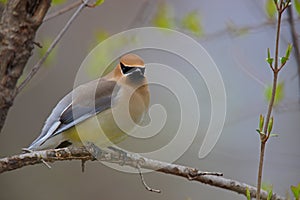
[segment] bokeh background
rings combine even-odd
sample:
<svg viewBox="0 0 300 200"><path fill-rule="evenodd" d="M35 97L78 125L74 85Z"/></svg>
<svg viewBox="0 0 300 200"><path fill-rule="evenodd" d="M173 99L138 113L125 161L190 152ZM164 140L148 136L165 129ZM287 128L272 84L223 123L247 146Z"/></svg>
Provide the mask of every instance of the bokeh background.
<svg viewBox="0 0 300 200"><path fill-rule="evenodd" d="M210 100L205 83L201 77L190 76L200 103L201 119L199 133L191 146L176 163L195 167L205 171L222 171L225 177L235 179L252 185L256 184L260 138L255 130L258 125L259 114L265 114L267 107L266 94L272 80L272 74L265 60L268 46L274 53L275 29L274 20L266 10L268 1L252 0L230 0L226 1L214 0L209 1L177 0L162 1L158 0L107 0L100 7L84 9L61 41L51 57L30 83L17 98L14 105L10 111L4 128L0 135L0 157L21 153L20 149L29 145L38 135L46 118L59 99L72 89L75 77L80 64L92 48L108 36L131 28L147 26L160 26L174 29L190 35L205 48L217 65L223 78L227 96L227 114L225 126L217 144L211 153L203 159L198 159L198 152L209 122L210 112ZM161 189L163 194L147 192L142 185L138 175L119 172L96 162L87 162L85 173L81 172L80 161L55 162L50 170L42 165L30 166L0 175L0 199L110 199L224 199L246 199L243 196L221 189L154 172L145 174L145 179L150 186ZM280 136L270 139L267 145L263 178L264 182L273 185L273 190L283 196L290 191L290 186L300 183L300 122L298 75L296 62L293 55L280 75L282 98L276 106L273 113L275 120L273 131ZM167 131L150 143L159 146L172 138L173 129L177 127L178 116L173 108L178 102L172 100L170 92L153 88L152 104L160 103L170 110ZM72 15L72 11L44 23L38 32L37 39L45 48ZM146 63L154 62L167 64L181 71L184 66L187 74L193 74L192 68L188 64L162 52L147 50L138 52L144 59ZM284 16L280 47L280 53L283 54L288 43L292 41L286 13ZM26 75L44 51L36 49L24 73ZM51 8L50 14L75 1L68 1ZM294 9L294 14L296 30L300 33L299 16ZM93 79L95 69L91 68L86 74ZM156 147L149 144L149 149Z"/></svg>

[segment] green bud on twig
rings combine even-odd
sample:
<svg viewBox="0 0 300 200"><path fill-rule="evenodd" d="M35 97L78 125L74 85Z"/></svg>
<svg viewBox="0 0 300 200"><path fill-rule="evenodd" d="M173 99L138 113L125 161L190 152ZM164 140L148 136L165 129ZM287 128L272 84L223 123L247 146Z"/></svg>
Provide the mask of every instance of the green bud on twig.
<svg viewBox="0 0 300 200"><path fill-rule="evenodd" d="M292 44L288 44L288 48L287 46L285 57L288 58L289 58L292 48Z"/></svg>
<svg viewBox="0 0 300 200"><path fill-rule="evenodd" d="M268 125L268 134L270 134L272 130L273 126L273 117L271 117Z"/></svg>
<svg viewBox="0 0 300 200"><path fill-rule="evenodd" d="M264 117L261 113L260 117L259 126L259 131L261 132L263 129L264 121Z"/></svg>
<svg viewBox="0 0 300 200"><path fill-rule="evenodd" d="M273 64L273 60L275 59L271 58L270 54L270 50L268 47L267 51L267 55L268 57L266 58L267 64L268 62L270 66L271 65Z"/></svg>
<svg viewBox="0 0 300 200"><path fill-rule="evenodd" d="M246 190L246 194L247 200L251 200L251 196L249 188L247 186Z"/></svg>

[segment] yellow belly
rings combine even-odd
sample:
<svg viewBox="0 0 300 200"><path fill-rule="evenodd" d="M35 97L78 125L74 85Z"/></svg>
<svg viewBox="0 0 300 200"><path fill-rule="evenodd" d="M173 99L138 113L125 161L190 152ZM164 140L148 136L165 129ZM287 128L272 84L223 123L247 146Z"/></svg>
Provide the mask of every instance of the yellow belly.
<svg viewBox="0 0 300 200"><path fill-rule="evenodd" d="M77 146L81 146L87 142L91 142L100 148L104 148L113 145L111 144L116 144L126 139L127 134L122 131L115 122L111 110L107 110L102 112L96 116L92 117L65 131L61 133L63 138L70 141L73 145Z"/></svg>

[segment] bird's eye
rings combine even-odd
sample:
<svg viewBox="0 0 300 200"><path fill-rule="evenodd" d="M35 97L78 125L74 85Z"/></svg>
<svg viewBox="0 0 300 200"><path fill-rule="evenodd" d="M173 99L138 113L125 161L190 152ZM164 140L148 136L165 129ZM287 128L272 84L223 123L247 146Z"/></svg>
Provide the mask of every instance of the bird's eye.
<svg viewBox="0 0 300 200"><path fill-rule="evenodd" d="M120 63L121 69L123 73L123 74L127 74L131 69L132 71L132 67L125 66L121 61Z"/></svg>

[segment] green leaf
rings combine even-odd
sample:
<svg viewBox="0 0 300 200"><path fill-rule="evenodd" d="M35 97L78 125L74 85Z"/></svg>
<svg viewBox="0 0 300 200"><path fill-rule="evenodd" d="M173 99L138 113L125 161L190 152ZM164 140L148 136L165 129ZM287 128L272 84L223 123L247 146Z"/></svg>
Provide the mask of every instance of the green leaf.
<svg viewBox="0 0 300 200"><path fill-rule="evenodd" d="M278 137L280 135L278 134L270 134L270 137Z"/></svg>
<svg viewBox="0 0 300 200"><path fill-rule="evenodd" d="M294 0L294 5L295 9L297 12L298 16L300 16L300 0Z"/></svg>
<svg viewBox="0 0 300 200"><path fill-rule="evenodd" d="M270 48L268 48L267 51L268 58L272 57L270 55Z"/></svg>
<svg viewBox="0 0 300 200"><path fill-rule="evenodd" d="M170 8L164 3L162 3L158 5L158 8L156 13L152 21L153 25L157 27L166 28L172 28L174 25L174 23L170 13Z"/></svg>
<svg viewBox="0 0 300 200"><path fill-rule="evenodd" d="M246 189L246 194L247 200L251 200L251 196L248 186Z"/></svg>
<svg viewBox="0 0 300 200"><path fill-rule="evenodd" d="M273 194L272 189L272 187L268 192L267 200L271 200Z"/></svg>
<svg viewBox="0 0 300 200"><path fill-rule="evenodd" d="M273 117L271 117L269 121L268 128L268 133L270 134L272 130L273 126Z"/></svg>
<svg viewBox="0 0 300 200"><path fill-rule="evenodd" d="M200 18L197 12L195 11L188 13L182 20L182 24L183 28L187 29L188 30L194 34L195 36L199 37L203 35L203 29L202 27Z"/></svg>
<svg viewBox="0 0 300 200"><path fill-rule="evenodd" d="M280 58L281 64L282 65L284 65L288 59L287 57L282 57Z"/></svg>
<svg viewBox="0 0 300 200"><path fill-rule="evenodd" d="M7 2L7 0L0 0L0 3L6 4Z"/></svg>
<svg viewBox="0 0 300 200"><path fill-rule="evenodd" d="M288 58L290 57L290 55L292 48L292 44L288 44L288 48L287 46L285 57Z"/></svg>
<svg viewBox="0 0 300 200"><path fill-rule="evenodd" d="M269 64L270 65L272 66L273 62L274 59L270 56L270 50L268 47L267 52L267 54L268 58L267 56L266 60Z"/></svg>
<svg viewBox="0 0 300 200"><path fill-rule="evenodd" d="M284 82L279 82L281 83L278 83L275 96L274 106L278 105L278 103L279 103L283 100L284 96ZM269 103L270 99L271 101L272 91L272 85L270 85L266 87L265 92L265 97Z"/></svg>
<svg viewBox="0 0 300 200"><path fill-rule="evenodd" d="M271 66L272 64L274 59L272 58L266 58L266 60Z"/></svg>
<svg viewBox="0 0 300 200"><path fill-rule="evenodd" d="M50 38L43 38L41 44L42 44L42 48L39 48L38 51L38 55L41 57L43 57L47 51L51 44L53 40ZM49 66L53 64L57 55L57 48L54 48L48 56L46 60L45 61L45 66Z"/></svg>
<svg viewBox="0 0 300 200"><path fill-rule="evenodd" d="M267 0L265 5L265 9L267 16L271 19L273 19L275 17L276 11L277 11L276 6L274 2L274 0Z"/></svg>
<svg viewBox="0 0 300 200"><path fill-rule="evenodd" d="M280 58L281 64L282 65L284 65L287 61L289 59L292 48L292 45L290 44L288 44L288 46L286 50L285 56L284 56Z"/></svg>
<svg viewBox="0 0 300 200"><path fill-rule="evenodd" d="M103 2L104 4L104 0L97 0L94 4L95 7L101 5Z"/></svg>
<svg viewBox="0 0 300 200"><path fill-rule="evenodd" d="M57 6L62 4L66 2L66 0L52 0L52 6Z"/></svg>
<svg viewBox="0 0 300 200"><path fill-rule="evenodd" d="M259 131L262 132L264 123L264 117L261 113L260 117L259 126Z"/></svg>
<svg viewBox="0 0 300 200"><path fill-rule="evenodd" d="M291 190L296 200L299 200L300 198L300 183L296 186L291 186Z"/></svg>

